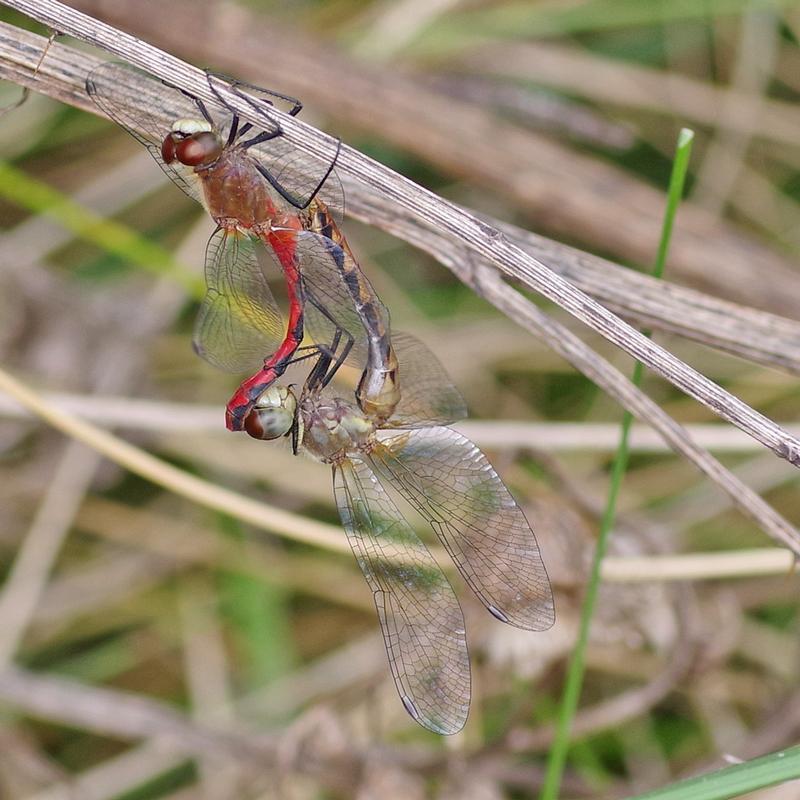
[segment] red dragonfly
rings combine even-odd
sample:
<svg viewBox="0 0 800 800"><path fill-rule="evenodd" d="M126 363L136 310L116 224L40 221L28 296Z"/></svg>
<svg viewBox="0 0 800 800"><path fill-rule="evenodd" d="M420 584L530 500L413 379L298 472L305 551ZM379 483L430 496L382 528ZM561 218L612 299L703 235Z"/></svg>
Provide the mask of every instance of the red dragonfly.
<svg viewBox="0 0 800 800"><path fill-rule="evenodd" d="M337 269L322 240L329 240L349 256L350 252L330 209L343 206L340 187L331 174L339 147L327 164L300 155L281 140L281 128L257 129L222 104L210 104L165 84L129 65L107 62L88 75L85 88L97 105L146 147L166 174L184 191L205 207L218 226L208 243L205 270L207 290L192 339L197 352L214 365L238 373L260 369L240 386L225 408L227 428L242 431L256 400L294 361L304 335L304 307L321 305L302 279L304 269L321 271ZM281 315L270 290L258 257L264 252L273 254L285 276L289 307L288 324L284 335ZM229 84L238 93L242 87L259 99L286 104L288 113L295 116L303 106L293 98L239 82ZM174 119L170 130L164 131L163 117ZM215 75L209 73L209 84L214 91Z"/></svg>

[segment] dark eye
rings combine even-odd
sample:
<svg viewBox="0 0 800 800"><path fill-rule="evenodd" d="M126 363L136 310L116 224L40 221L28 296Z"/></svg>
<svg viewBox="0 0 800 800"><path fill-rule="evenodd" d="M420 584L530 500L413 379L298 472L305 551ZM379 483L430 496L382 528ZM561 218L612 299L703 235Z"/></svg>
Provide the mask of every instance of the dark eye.
<svg viewBox="0 0 800 800"><path fill-rule="evenodd" d="M166 164L172 164L177 158L175 151L175 143L172 132L165 137L162 143L161 150L162 158Z"/></svg>
<svg viewBox="0 0 800 800"><path fill-rule="evenodd" d="M263 408L255 407L246 417L244 423L244 429L251 437L262 440L272 440L287 435L291 429L293 422L293 415L287 408Z"/></svg>
<svg viewBox="0 0 800 800"><path fill-rule="evenodd" d="M188 166L198 166L209 164L218 158L222 150L222 143L218 136L211 132L201 132L190 136L174 145L175 155L180 162Z"/></svg>

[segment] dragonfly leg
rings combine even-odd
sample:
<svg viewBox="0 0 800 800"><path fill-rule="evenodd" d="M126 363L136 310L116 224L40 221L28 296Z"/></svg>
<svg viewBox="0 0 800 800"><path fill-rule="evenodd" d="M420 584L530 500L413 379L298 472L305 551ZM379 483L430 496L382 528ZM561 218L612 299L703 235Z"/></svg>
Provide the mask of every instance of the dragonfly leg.
<svg viewBox="0 0 800 800"><path fill-rule="evenodd" d="M261 133L244 142L240 145L243 149L247 149L253 146L273 139L283 135L283 130L279 128L274 131L264 131ZM245 133L253 126L248 123L248 127L243 126L241 134Z"/></svg>
<svg viewBox="0 0 800 800"><path fill-rule="evenodd" d="M289 204L298 209L302 210L307 208L321 190L337 163L341 148L341 141L340 138L337 142L336 152L324 175L310 194L306 199L301 198L300 196L290 191L280 183L263 164L257 163L256 167L259 172L268 182ZM249 141L242 146L250 146L250 143L257 143L253 140ZM282 130L280 133L274 135L282 135ZM275 138L272 134L269 138Z"/></svg>
<svg viewBox="0 0 800 800"><path fill-rule="evenodd" d="M306 286L306 300L314 306L333 326L335 331L330 348L330 352L326 354L326 358L320 360L307 381L307 385L314 386L319 382L319 387L323 388L328 385L349 354L354 344L354 338L348 331L341 327L323 304L317 300L311 291ZM344 335L345 339L344 347L334 361L334 356Z"/></svg>
<svg viewBox="0 0 800 800"><path fill-rule="evenodd" d="M284 112L295 117L303 108L302 102L296 98L274 90L268 89L230 77L222 73L211 70L206 70L207 79L211 90L223 104L227 105L213 84L212 79L215 78L227 84L229 89L250 104L256 106L252 99L239 90L243 88L248 89L282 100L290 104L291 108ZM275 105L272 101L266 98L258 98L268 103Z"/></svg>
<svg viewBox="0 0 800 800"><path fill-rule="evenodd" d="M325 388L345 361L351 350L354 342L353 337L349 337L343 349L332 366L331 367L322 381L320 388Z"/></svg>
<svg viewBox="0 0 800 800"><path fill-rule="evenodd" d="M214 125L214 121L203 101L193 94L182 88L162 79L161 83L170 88L177 90L195 104L203 117L209 124Z"/></svg>
<svg viewBox="0 0 800 800"><path fill-rule="evenodd" d="M242 135L239 132L239 115L234 113L232 118L228 136L227 139L226 146L231 146L235 141L238 135Z"/></svg>

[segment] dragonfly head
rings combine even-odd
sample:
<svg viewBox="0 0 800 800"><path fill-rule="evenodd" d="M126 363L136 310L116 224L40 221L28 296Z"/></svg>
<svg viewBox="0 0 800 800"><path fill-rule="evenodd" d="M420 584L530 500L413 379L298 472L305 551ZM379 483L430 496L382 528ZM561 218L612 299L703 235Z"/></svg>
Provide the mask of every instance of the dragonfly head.
<svg viewBox="0 0 800 800"><path fill-rule="evenodd" d="M211 124L205 119L187 119L178 119L174 122L170 131L163 141L161 149L162 158L167 165L177 161L190 167L202 167L210 165L219 158L224 146L222 139L213 129Z"/></svg>
<svg viewBox="0 0 800 800"><path fill-rule="evenodd" d="M244 421L244 429L251 437L263 440L273 440L289 434L295 429L297 414L297 400L291 388L286 386L274 385L264 391Z"/></svg>

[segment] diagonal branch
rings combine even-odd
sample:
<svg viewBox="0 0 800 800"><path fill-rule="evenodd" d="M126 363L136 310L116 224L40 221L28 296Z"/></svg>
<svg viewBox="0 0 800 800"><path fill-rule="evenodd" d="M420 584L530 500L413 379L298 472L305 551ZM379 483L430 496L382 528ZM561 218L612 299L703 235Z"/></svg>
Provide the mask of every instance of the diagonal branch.
<svg viewBox="0 0 800 800"><path fill-rule="evenodd" d="M479 254L507 275L515 278L565 310L680 389L796 466L800 466L800 442L775 423L655 343L511 242L501 231L348 146L342 146L337 165L339 172L359 180L426 224L446 234L458 243ZM5 4L54 29L101 47L164 80L209 102L215 100L203 71L130 35L53 0L4 0ZM324 160L336 145L334 140L311 126L257 101L249 101L220 86L218 92L221 98L245 120L261 125L273 125L278 121L288 141L302 151Z"/></svg>
<svg viewBox="0 0 800 800"><path fill-rule="evenodd" d="M509 242L499 230L421 189L416 189L428 213L421 213L403 200L412 183L375 164L371 171L379 177L364 184L351 170L344 170L350 186L351 208L361 217L422 246L502 310L545 339L557 351L639 417L649 422L676 451L684 455L728 493L736 504L772 536L800 554L800 535L785 519L693 442L687 432L565 327L546 316L484 266L486 261L496 262L507 274L528 275L531 263L539 273L552 277L552 285L541 292L569 310L578 302L581 312L578 317L589 319L614 342L630 330L635 340L624 348L630 352L637 352L639 338L654 349L658 362L678 386L683 378L695 392L702 394L708 385L714 389L705 399L707 406L718 400L717 413L736 422L749 435L781 452L795 453L796 439L644 337ZM53 58L61 58L58 84L33 85L76 105L91 107L82 91L83 78L97 60L62 46L53 52ZM162 62L177 62L182 74L201 78L199 83L177 81L204 98L210 93L203 73L120 33L118 50L140 55L131 61L158 65L161 73L169 74ZM8 71L22 83L32 83L30 70L22 65L39 53L30 35L18 34L29 43L20 49L19 64ZM299 127L298 142L310 139L305 148L318 154L328 137L305 125ZM504 258L486 257L486 243L475 242L475 231L482 231L511 256ZM85 30L84 37L92 40L93 25L100 27L99 41L108 35L107 27L81 16L74 31ZM50 1L38 5L66 10L58 25L61 30L78 13ZM471 231L460 237L454 229L457 219L469 219ZM350 164L369 160L355 151L345 148ZM534 289L542 282L531 279L522 281ZM246 106L246 117L254 117L253 109ZM28 5L20 0L15 0L8 5ZM397 211L398 202L405 208L404 214ZM447 222L435 224L444 213Z"/></svg>
<svg viewBox="0 0 800 800"><path fill-rule="evenodd" d="M649 276L591 254L500 221L484 218L486 222L501 229L508 238L531 256L548 264L560 275L630 322L652 329L678 335L757 363L800 374L800 322L754 308L740 305L667 281L656 281ZM83 86L84 77L100 62L95 57L57 43L50 48L41 70L34 77L33 68L40 58L44 41L41 37L0 22L0 76L69 104L97 113L97 108L86 95ZM348 199L355 200L348 212L367 223L384 227L383 218L401 218L395 205L377 193L367 194L362 183L345 176ZM428 233L439 242L448 241L406 214L403 227L413 228L418 238ZM408 240L403 229L394 234Z"/></svg>

